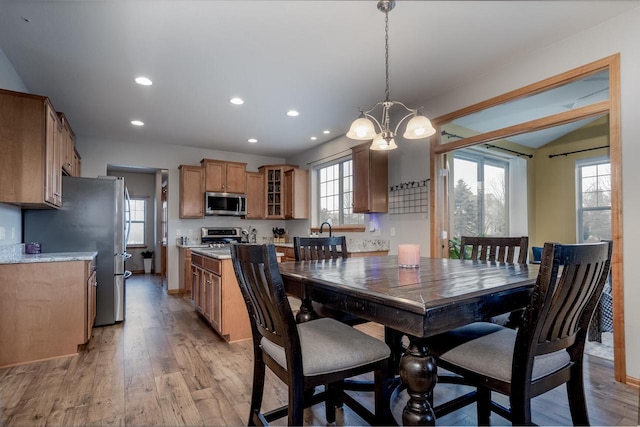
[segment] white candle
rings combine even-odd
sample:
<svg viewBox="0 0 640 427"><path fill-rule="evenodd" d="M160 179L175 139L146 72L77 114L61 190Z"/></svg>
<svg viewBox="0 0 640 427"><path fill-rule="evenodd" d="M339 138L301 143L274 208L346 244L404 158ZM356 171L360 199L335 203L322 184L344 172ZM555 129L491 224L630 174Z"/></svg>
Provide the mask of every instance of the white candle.
<svg viewBox="0 0 640 427"><path fill-rule="evenodd" d="M420 244L399 244L398 247L398 263L399 267L408 268L414 268L419 267L420 261Z"/></svg>

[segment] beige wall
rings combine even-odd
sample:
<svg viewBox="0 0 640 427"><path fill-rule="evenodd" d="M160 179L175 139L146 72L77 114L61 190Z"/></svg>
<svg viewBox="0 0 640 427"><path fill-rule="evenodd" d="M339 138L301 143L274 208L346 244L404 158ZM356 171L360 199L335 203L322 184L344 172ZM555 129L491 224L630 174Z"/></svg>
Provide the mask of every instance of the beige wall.
<svg viewBox="0 0 640 427"><path fill-rule="evenodd" d="M557 140L542 147L535 151L532 164L534 173L533 182L530 188L535 197L529 209L535 225L530 232L530 246L543 246L544 242L577 243L576 228L576 178L575 171L576 161L580 159L608 156L609 152L608 148L589 151L559 157L549 158L549 154L556 154L596 147L609 145L608 124L608 117L597 120Z"/></svg>

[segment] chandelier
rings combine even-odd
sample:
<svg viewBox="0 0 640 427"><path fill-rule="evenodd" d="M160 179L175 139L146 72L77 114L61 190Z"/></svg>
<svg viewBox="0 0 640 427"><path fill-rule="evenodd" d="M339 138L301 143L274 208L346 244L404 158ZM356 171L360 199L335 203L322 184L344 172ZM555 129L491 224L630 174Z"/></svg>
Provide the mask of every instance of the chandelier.
<svg viewBox="0 0 640 427"><path fill-rule="evenodd" d="M385 13L385 55L386 77L385 100L377 103L369 110L360 109L360 116L352 123L346 137L357 140L373 140L370 149L375 150L391 150L397 148L394 138L397 134L399 127L406 119L410 118L406 126L403 138L408 139L420 139L428 137L434 134L435 130L427 117L418 114L419 110L410 108L401 102L390 100L389 79L389 55L388 14L395 6L395 0L380 0L377 5L378 10ZM393 131L391 129L390 110L395 107L402 107L407 114L399 120ZM380 122L371 114L377 107L382 107L382 116Z"/></svg>

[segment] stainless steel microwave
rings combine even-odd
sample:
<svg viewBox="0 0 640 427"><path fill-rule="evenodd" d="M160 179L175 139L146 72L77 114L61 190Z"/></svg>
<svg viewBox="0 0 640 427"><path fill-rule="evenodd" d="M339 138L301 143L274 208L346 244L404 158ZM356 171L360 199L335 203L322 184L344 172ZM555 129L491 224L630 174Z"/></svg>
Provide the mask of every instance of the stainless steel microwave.
<svg viewBox="0 0 640 427"><path fill-rule="evenodd" d="M246 195L242 194L221 193L207 192L205 194L205 215L217 215L238 216L242 216L246 215Z"/></svg>

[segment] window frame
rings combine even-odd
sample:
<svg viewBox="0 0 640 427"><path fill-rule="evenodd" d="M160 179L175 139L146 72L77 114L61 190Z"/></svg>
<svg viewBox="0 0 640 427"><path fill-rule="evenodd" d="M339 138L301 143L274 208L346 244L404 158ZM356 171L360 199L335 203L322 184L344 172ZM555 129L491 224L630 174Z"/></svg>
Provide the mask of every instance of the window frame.
<svg viewBox="0 0 640 427"><path fill-rule="evenodd" d="M131 197L130 200L131 204L131 208L129 213L130 217L130 227L132 228L134 224L143 223L143 243L127 243L126 248L144 248L149 247L146 240L147 220L147 199L142 197ZM132 215L134 203L139 201L143 203L143 220L134 220Z"/></svg>
<svg viewBox="0 0 640 427"><path fill-rule="evenodd" d="M455 159L458 159L476 163L477 179L477 212L478 236L484 236L483 231L485 228L486 212L485 193L486 188L485 181L485 166L491 166L504 169L505 182L504 195L504 210L505 214L504 221L504 225L505 229L504 236L509 236L511 223L509 205L510 207L510 165L509 160L504 157L477 152L472 149L463 149L455 151L452 157L452 163L455 165ZM452 178L452 195L455 188L456 180ZM499 237L503 237L498 235L488 234L485 236ZM453 210L450 214L453 224ZM455 166L453 168L453 174L455 177ZM458 232L454 228L454 236ZM452 210L455 206L452 202Z"/></svg>
<svg viewBox="0 0 640 427"><path fill-rule="evenodd" d="M582 186L582 167L597 166L607 164L609 165L609 179L611 180L612 176L610 156L600 156L598 157L586 158L576 160L576 225L577 241L580 243L584 242L583 232L584 233L584 212L603 211L607 211L612 212L612 201L610 196L608 206L584 207L583 204L583 200L584 190ZM609 191L612 192L610 180L610 187ZM605 176L597 174L596 177Z"/></svg>
<svg viewBox="0 0 640 427"><path fill-rule="evenodd" d="M321 187L323 182L321 180L321 170L329 168L338 165L338 196L339 206L338 210L339 214L339 223L335 224L332 223L332 228L344 231L364 231L365 225L365 221L364 214L359 214L351 212L352 215L358 215L362 222L344 224L345 211L344 200L344 164L351 162L351 191L353 201L353 160L351 156L348 156L329 162L318 165L314 171L316 179L316 203L315 216L318 224L323 222L321 213L322 209L322 198ZM315 232L319 231L319 224L318 227L311 227L311 231Z"/></svg>

